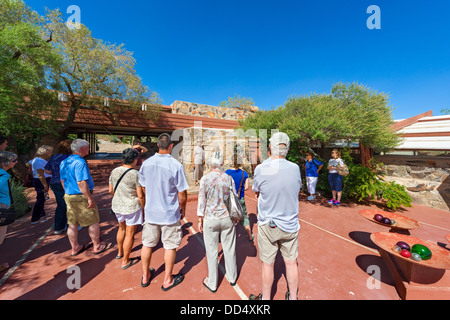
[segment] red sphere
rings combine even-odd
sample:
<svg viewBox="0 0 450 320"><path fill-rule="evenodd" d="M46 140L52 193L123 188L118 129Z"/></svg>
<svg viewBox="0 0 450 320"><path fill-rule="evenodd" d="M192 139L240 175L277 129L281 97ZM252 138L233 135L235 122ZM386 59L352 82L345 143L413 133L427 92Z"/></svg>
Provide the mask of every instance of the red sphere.
<svg viewBox="0 0 450 320"><path fill-rule="evenodd" d="M378 222L381 222L384 217L380 214L375 214L373 218L375 220Z"/></svg>
<svg viewBox="0 0 450 320"><path fill-rule="evenodd" d="M399 253L404 257L409 258L411 255L410 251L409 251L405 249L404 249Z"/></svg>

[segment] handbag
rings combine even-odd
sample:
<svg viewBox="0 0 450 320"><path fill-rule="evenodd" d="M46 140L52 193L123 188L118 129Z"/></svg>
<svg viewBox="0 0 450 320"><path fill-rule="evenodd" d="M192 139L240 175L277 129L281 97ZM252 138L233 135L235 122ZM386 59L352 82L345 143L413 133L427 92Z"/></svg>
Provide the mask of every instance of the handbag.
<svg viewBox="0 0 450 320"><path fill-rule="evenodd" d="M229 184L229 188L230 194L228 200L225 201L226 206L230 215L230 218L234 221L238 221L243 220L244 216L243 209L240 200L238 193L237 195L234 187L233 189L232 179L231 176L228 176ZM241 189L244 178L244 172L242 178L241 183L239 189L239 195L241 190Z"/></svg>
<svg viewBox="0 0 450 320"><path fill-rule="evenodd" d="M349 173L349 169L347 165L345 164L341 165L338 165L337 167L337 171L339 175L344 176L348 175Z"/></svg>
<svg viewBox="0 0 450 320"><path fill-rule="evenodd" d="M9 208L7 209L0 209L0 226L5 226L10 224L14 222L15 221L17 216L16 211L14 207L12 194L11 191L10 181L8 179L9 197L10 195L11 204Z"/></svg>
<svg viewBox="0 0 450 320"><path fill-rule="evenodd" d="M116 184L114 188L114 195L115 195L117 188L125 174L132 170L134 168L130 168L124 172L119 179ZM110 212L110 214L115 214L115 213L112 209L111 207Z"/></svg>

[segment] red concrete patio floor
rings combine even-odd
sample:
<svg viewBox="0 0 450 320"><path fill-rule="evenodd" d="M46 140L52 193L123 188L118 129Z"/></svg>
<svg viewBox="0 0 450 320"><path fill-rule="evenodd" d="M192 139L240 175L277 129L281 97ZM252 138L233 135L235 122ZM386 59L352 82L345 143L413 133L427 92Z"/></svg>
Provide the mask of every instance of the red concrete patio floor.
<svg viewBox="0 0 450 320"><path fill-rule="evenodd" d="M238 275L237 286L232 287L221 272L218 291L214 294L208 291L202 284L202 279L208 275L202 234L198 233L196 212L197 196L189 195L186 218L182 222L184 235L181 246L178 250L174 271L185 273L185 280L178 286L166 292L160 290L164 274L163 249L161 245L157 246L153 255L151 265L157 271L149 287L143 289L140 285L142 272L140 263L126 270L120 270L121 261L115 259L117 252L116 247L97 256L92 254L91 249L75 257L70 257L70 245L66 236L53 235L52 220L31 226L29 214L8 227L8 234L0 250L0 262L8 262L11 268L0 274L0 300L18 299L81 300L97 299L204 300L245 300L251 293L258 294L261 290L261 271L256 244L248 241L242 227L238 225L237 240L237 255ZM343 205L339 207L331 207L323 201L314 203L307 202L306 197L300 201L300 224L298 268L299 272L299 298L305 300L399 300L393 279L370 238L371 233L389 230L384 227L371 222L359 215L359 210L366 208L378 209L374 206ZM450 232L450 212L415 206L400 213L420 221L420 228L411 231L412 236L435 243L449 250L450 246L445 238ZM115 217L109 214L110 198L106 186L97 186L94 195L100 210L101 222L101 240L105 242L116 242L117 223ZM277 300L284 299L286 288L284 265L281 256L277 256L272 298ZM257 238L256 215L256 201L252 192L247 191L246 202L254 233ZM78 266L81 277L81 289L69 289L72 274L70 266ZM372 276L371 266L378 266L381 273L380 288L372 288L375 280ZM139 256L141 245L141 228L137 230L132 256ZM81 244L90 242L87 228L83 228L78 236ZM53 213L55 206L55 201L50 191L51 198L46 204L47 213ZM224 265L222 252L218 252L220 261ZM32 192L30 198L32 204L35 196Z"/></svg>

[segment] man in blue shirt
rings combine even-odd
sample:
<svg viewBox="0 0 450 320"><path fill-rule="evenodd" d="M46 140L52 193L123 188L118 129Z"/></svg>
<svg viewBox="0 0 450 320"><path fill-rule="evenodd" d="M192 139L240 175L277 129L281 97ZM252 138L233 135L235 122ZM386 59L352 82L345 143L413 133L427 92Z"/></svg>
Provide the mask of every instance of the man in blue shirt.
<svg viewBox="0 0 450 320"><path fill-rule="evenodd" d="M81 246L78 242L78 226L89 226L89 234L92 240L94 254L98 254L107 250L113 246L112 244L101 244L100 239L99 214L97 206L92 195L94 184L93 180L86 162L83 157L89 154L90 146L86 140L81 139L77 139L72 142L71 147L73 154L60 163L60 171L61 183L63 184L65 191L64 199L67 206L67 222L69 226L67 232L68 237L72 248L72 256L78 255L86 249L86 245Z"/></svg>

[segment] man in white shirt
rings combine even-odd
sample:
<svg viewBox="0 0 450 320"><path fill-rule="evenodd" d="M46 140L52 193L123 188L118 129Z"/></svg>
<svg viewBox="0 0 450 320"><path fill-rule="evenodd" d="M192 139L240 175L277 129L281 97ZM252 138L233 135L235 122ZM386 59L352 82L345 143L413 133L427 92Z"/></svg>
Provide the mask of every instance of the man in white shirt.
<svg viewBox="0 0 450 320"><path fill-rule="evenodd" d="M180 273L172 276L172 271L174 266L176 255L176 250L180 245L182 237L181 225L180 220L184 218L186 207L188 184L186 180L184 169L181 163L174 159L171 155L173 144L169 135L165 133L158 136L158 142L159 152L142 163L139 173L139 181L144 190L146 201L145 208L145 221L142 233L142 244L141 258L143 269L143 276L141 282L141 286L146 287L150 284L151 278L155 270L149 267L153 249L161 238L165 252L164 260L165 262L165 275L162 287L162 290L167 291L182 282L185 276Z"/></svg>
<svg viewBox="0 0 450 320"><path fill-rule="evenodd" d="M262 295L250 295L250 299L270 299L271 289L274 278L274 265L276 254L280 250L286 266L286 274L288 285L288 291L286 295L286 299L296 300L298 285L298 269L296 260L298 255L298 237L300 226L298 217L299 207L299 201L298 197L302 184L299 165L285 159L290 145L289 137L285 133L277 132L270 140L271 161L267 161L256 167L252 189L258 194L258 241L259 255L262 262Z"/></svg>

